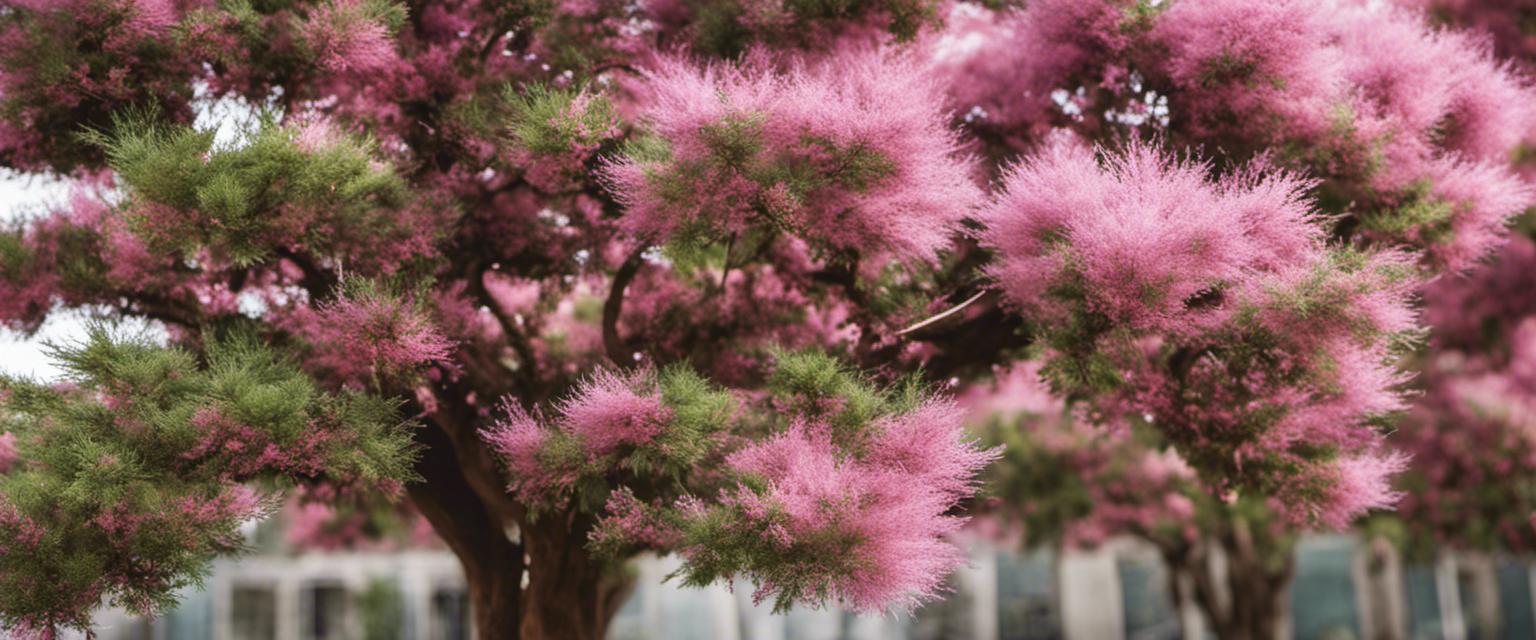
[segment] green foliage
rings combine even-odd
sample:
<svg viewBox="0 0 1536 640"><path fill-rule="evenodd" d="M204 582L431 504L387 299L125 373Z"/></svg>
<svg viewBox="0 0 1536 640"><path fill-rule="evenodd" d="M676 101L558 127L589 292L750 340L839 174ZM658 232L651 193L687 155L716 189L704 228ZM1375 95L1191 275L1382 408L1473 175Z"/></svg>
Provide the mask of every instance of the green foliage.
<svg viewBox="0 0 1536 640"><path fill-rule="evenodd" d="M734 505L710 510L690 520L684 531L683 546L692 550L685 565L668 578L678 578L683 586L703 587L720 582L727 582L741 573L744 567L751 567L753 579L759 584L772 584L776 589L773 613L785 614L798 602L829 602L835 600L833 577L853 575L857 569L860 556L854 552L861 541L842 527L829 526L813 534L799 536L794 545L785 548L775 543L773 537L760 530L744 532L741 524L749 522L758 523L763 530L771 523L784 523L788 517L771 509L766 518L748 518L741 507ZM817 566L817 571L805 571L806 566Z"/></svg>
<svg viewBox="0 0 1536 640"><path fill-rule="evenodd" d="M876 386L861 374L848 368L835 358L820 351L777 351L773 352L774 369L767 382L768 391L774 399L788 407L791 413L811 417L825 417L832 430L834 441L844 450L858 452L870 434L869 428L879 417L908 413L924 399L917 376L906 379L902 384L886 389Z"/></svg>
<svg viewBox="0 0 1536 640"><path fill-rule="evenodd" d="M83 128L109 125L113 111L132 107L165 109L185 118L191 115L186 106L193 94L180 49L189 42L186 24L150 31L141 27L136 2L90 2L90 16L78 16L75 11L60 11L41 3L36 11L22 3L6 3L0 14L0 27L7 35L6 47L0 48L0 72L6 76L6 93L0 96L0 119L18 130L42 133L28 155L61 174L100 166L102 152L72 135ZM5 153L4 164L19 168L29 160Z"/></svg>
<svg viewBox="0 0 1536 640"><path fill-rule="evenodd" d="M855 192L869 191L894 175L895 162L862 143L842 145L824 137L803 134L796 144L775 146L767 143L765 114L736 111L700 128L700 138L708 152L696 160L677 160L665 140L643 133L625 145L622 153L646 171L646 178L660 199L685 212L697 202L697 189L738 175L755 185L746 202L740 202L763 220L762 233L738 240L751 247L771 239L776 231L803 236L805 217L802 205L822 190L837 189ZM708 246L729 235L716 226L713 214L708 212L684 218L668 239L668 256L681 263L694 265L708 253Z"/></svg>
<svg viewBox="0 0 1536 640"><path fill-rule="evenodd" d="M551 427L537 452L539 466L550 474L572 478L569 489L526 505L535 518L551 506L571 497L578 509L591 513L600 512L617 483L642 489L644 493L676 497L682 495L709 458L722 453L723 435L734 423L737 402L731 393L714 385L685 365L677 364L656 372L646 372L629 379L630 390L637 396L657 398L665 412L665 424L651 439L641 443L626 443L601 456L594 456L581 435L571 430Z"/></svg>
<svg viewBox="0 0 1536 640"><path fill-rule="evenodd" d="M1441 200L1432 194L1432 185L1427 179L1410 185L1399 197L1397 206L1360 214L1360 225L1365 229L1382 233L1392 237L1401 237L1410 233L1422 243L1442 244L1449 241L1454 234L1452 225L1457 210L1453 203Z"/></svg>
<svg viewBox="0 0 1536 640"><path fill-rule="evenodd" d="M1375 262L1370 252L1351 246L1342 246L1330 250L1327 260L1314 265L1308 277L1284 290L1272 290L1266 303L1301 319L1327 323L1338 323L1349 327L1356 338L1365 343L1381 339L1414 342L1418 336L1393 336L1385 334L1368 313L1361 313L1353 302L1377 290L1402 284L1420 275L1415 266L1405 262ZM1258 309L1241 309L1239 319L1249 319Z"/></svg>
<svg viewBox="0 0 1536 640"><path fill-rule="evenodd" d="M1060 542L1069 525L1090 516L1095 505L1088 484L1095 480L1081 473L1081 467L1071 454L1045 445L1038 436L1040 430L1027 426L1032 422L1053 420L1065 422L1070 417L1024 414L1013 416L992 416L979 432L986 447L1002 446L1002 457L989 470L987 485L1003 506L1023 527L1027 544L1035 545ZM1075 433L1079 447L1085 450L1091 445L1090 439Z"/></svg>
<svg viewBox="0 0 1536 640"><path fill-rule="evenodd" d="M202 358L185 349L161 347L144 338L118 336L98 324L80 344L51 347L70 384L52 386L16 378L0 378L0 413L6 417L5 427L16 435L22 463L0 483L0 621L85 627L91 609L104 602L151 614L174 604L176 590L199 583L212 557L241 550L240 523L263 514L276 502L276 492L295 483L324 481L397 495L402 482L412 480L415 451L408 424L397 418L396 403L363 395L326 395L296 368L253 339L239 335L209 338Z"/></svg>
<svg viewBox="0 0 1536 640"><path fill-rule="evenodd" d="M503 100L510 106L509 131L514 141L519 147L538 154L562 154L581 149L594 149L615 135L618 122L617 113L607 98L590 93L585 90L553 89L541 84L524 86L522 93L509 86L504 92Z"/></svg>
<svg viewBox="0 0 1536 640"><path fill-rule="evenodd" d="M1168 3L1161 2L1156 0L1135 0L1127 3L1122 0L1122 4L1128 5L1123 9L1124 18L1120 24L1121 33L1133 34L1147 31L1151 29L1156 18L1168 7Z"/></svg>
<svg viewBox="0 0 1536 640"><path fill-rule="evenodd" d="M682 365L673 365L661 371L659 384L662 404L672 411L672 419L668 426L656 440L655 449L663 454L660 458L662 470L678 478L694 469L714 450L718 435L731 424L737 403L730 393L713 385L690 368Z"/></svg>
<svg viewBox="0 0 1536 640"><path fill-rule="evenodd" d="M362 640L397 640L401 638L406 627L403 596L395 581L379 578L370 581L367 589L359 596L357 601L362 627Z"/></svg>
<svg viewBox="0 0 1536 640"><path fill-rule="evenodd" d="M412 194L397 173L376 161L372 142L299 126L280 126L269 113L237 142L215 146L213 131L184 127L167 127L140 113L118 118L109 132L96 131L87 137L106 150L109 162L140 206L131 208L138 231L161 250L192 255L199 247L210 247L242 266L268 259L275 250L296 240L322 254L335 250L345 234L364 232L383 233L402 223L395 211L412 203ZM315 217L294 239L284 236L295 231L283 227L285 217ZM184 223L166 230L173 219Z"/></svg>

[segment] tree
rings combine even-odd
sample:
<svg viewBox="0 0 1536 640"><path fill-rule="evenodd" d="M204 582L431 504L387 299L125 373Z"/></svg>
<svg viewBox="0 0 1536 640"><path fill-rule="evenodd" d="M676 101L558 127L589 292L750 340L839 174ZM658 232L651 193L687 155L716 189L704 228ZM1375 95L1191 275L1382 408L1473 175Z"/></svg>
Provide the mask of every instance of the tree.
<svg viewBox="0 0 1536 640"><path fill-rule="evenodd" d="M622 562L646 549L680 554L687 585L745 576L775 605L836 603L859 610L913 607L933 598L962 555L949 538L973 506L978 473L1000 453L974 443L950 394L985 380L994 365L1036 359L1056 393L1096 429L1145 428L1190 465L1198 492L1269 505L1280 528L1335 527L1394 500L1387 478L1402 465L1381 435L1401 406L1399 357L1418 332L1410 297L1436 271L1473 269L1533 194L1511 165L1530 119L1530 88L1466 36L1431 29L1418 14L1318 0L1255 4L1230 0L1031 2L1024 9L922 0L848 2L240 0L25 0L0 10L0 161L14 170L64 175L78 184L72 201L0 235L0 321L23 333L66 308L103 317L84 342L55 347L69 374L59 385L8 378L0 388L15 453L0 484L0 621L20 635L83 627L102 602L150 613L171 605L175 588L196 582L212 556L238 551L237 527L294 493L350 505L405 498L462 561L482 637L599 638L627 589ZM195 118L219 100L247 104L257 115L231 138ZM112 323L128 317L155 321L163 341Z"/></svg>
<svg viewBox="0 0 1536 640"><path fill-rule="evenodd" d="M1096 428L1050 395L1034 364L1000 372L993 387L975 387L971 397L986 440L1003 446L1004 456L985 476L996 498L991 516L1007 530L1016 530L1024 544L1094 549L1114 536L1133 536L1154 546L1168 568L1168 591L1177 607L1186 601L1199 609L1216 638L1276 638L1287 617L1297 529L1277 514L1285 511L1271 499L1238 493L1215 495L1203 488L1194 470L1146 423L1115 429ZM1037 398L1036 402L1020 404L1017 398Z"/></svg>
<svg viewBox="0 0 1536 640"><path fill-rule="evenodd" d="M1396 444L1412 456L1413 464L1398 482L1406 493L1397 522L1406 529L1409 553L1422 557L1439 545L1466 550L1530 553L1536 543L1536 477L1531 476L1536 443L1532 441L1536 375L1530 368L1536 343L1536 306L1526 294L1536 257L1536 244L1523 234L1506 245L1497 262L1469 278L1439 282L1426 292L1426 314L1437 327L1425 356L1424 392L1404 421Z"/></svg>

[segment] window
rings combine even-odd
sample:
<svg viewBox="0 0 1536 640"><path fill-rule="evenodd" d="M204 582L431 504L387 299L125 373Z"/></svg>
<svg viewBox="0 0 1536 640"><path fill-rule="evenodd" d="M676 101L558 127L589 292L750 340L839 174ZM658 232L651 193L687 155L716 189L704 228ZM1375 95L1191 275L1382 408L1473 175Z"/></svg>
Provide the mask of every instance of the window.
<svg viewBox="0 0 1536 640"><path fill-rule="evenodd" d="M1504 558L1497 562L1496 570L1501 616L1501 638L1512 639L1536 638L1536 614L1533 609L1530 566L1510 558Z"/></svg>
<svg viewBox="0 0 1536 640"><path fill-rule="evenodd" d="M1355 540L1347 536L1328 536L1303 539L1296 547L1296 571L1291 590L1294 637L1298 640L1319 640L1344 637L1350 638L1359 637L1359 614L1352 569Z"/></svg>
<svg viewBox="0 0 1536 640"><path fill-rule="evenodd" d="M356 607L362 633L359 640L401 640L407 637L407 614L400 589L394 580L377 578L370 582L367 588L359 594L356 600Z"/></svg>
<svg viewBox="0 0 1536 640"><path fill-rule="evenodd" d="M1178 613L1173 606L1169 573L1161 561L1154 556L1128 556L1117 559L1123 602L1125 637L1129 640L1178 640L1182 638L1182 631Z"/></svg>
<svg viewBox="0 0 1536 640"><path fill-rule="evenodd" d="M276 596L274 590L267 586L238 585L234 587L231 596L231 636L233 640L275 640Z"/></svg>
<svg viewBox="0 0 1536 640"><path fill-rule="evenodd" d="M1409 617L1409 637L1415 640L1424 640L1441 637L1441 614L1435 566L1427 564L1413 564L1404 566L1404 585Z"/></svg>
<svg viewBox="0 0 1536 640"><path fill-rule="evenodd" d="M1043 547L1022 554L1001 550L996 556L997 567L998 633L1000 640L1043 640L1062 637L1060 613L1058 603L1056 567L1056 550Z"/></svg>
<svg viewBox="0 0 1536 640"><path fill-rule="evenodd" d="M432 593L429 640L470 640L467 593L462 589L454 588L440 588Z"/></svg>
<svg viewBox="0 0 1536 640"><path fill-rule="evenodd" d="M303 625L302 637L306 640L345 640L351 637L347 630L350 599L345 587L337 583L318 583L305 588L303 600L304 611L302 619Z"/></svg>

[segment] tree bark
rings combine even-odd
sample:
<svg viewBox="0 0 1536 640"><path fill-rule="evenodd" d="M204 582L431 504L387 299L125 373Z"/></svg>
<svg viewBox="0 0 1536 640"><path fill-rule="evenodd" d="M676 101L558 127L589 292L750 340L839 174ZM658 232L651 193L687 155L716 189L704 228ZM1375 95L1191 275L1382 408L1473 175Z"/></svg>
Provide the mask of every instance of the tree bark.
<svg viewBox="0 0 1536 640"><path fill-rule="evenodd" d="M523 594L521 637L525 640L602 640L613 617L629 592L632 582L614 562L594 558L585 545L590 517L574 512L546 514L528 524L523 533L529 556L529 579Z"/></svg>
<svg viewBox="0 0 1536 640"><path fill-rule="evenodd" d="M594 558L585 546L592 519L572 508L563 512L546 513L516 526L487 506L467 480L463 456L457 455L449 436L436 426L426 426L416 436L425 447L416 468L425 481L408 485L414 503L457 557L463 567L476 635L479 640L601 640L632 584L617 563Z"/></svg>
<svg viewBox="0 0 1536 640"><path fill-rule="evenodd" d="M463 565L471 611L477 636L481 640L518 640L522 608L523 546L506 536L506 527L481 501L464 476L447 435L433 425L419 429L417 438L425 447L415 468L425 481L407 485L412 501Z"/></svg>
<svg viewBox="0 0 1536 640"><path fill-rule="evenodd" d="M1170 582L1177 593L1181 579L1188 578L1195 605L1204 613L1213 635L1224 640L1277 640L1284 636L1289 614L1289 589L1295 565L1289 549L1256 549L1251 538L1243 534L1245 530L1240 524L1214 539L1158 543L1170 568ZM1224 575L1218 575L1211 552L1219 546L1226 564Z"/></svg>

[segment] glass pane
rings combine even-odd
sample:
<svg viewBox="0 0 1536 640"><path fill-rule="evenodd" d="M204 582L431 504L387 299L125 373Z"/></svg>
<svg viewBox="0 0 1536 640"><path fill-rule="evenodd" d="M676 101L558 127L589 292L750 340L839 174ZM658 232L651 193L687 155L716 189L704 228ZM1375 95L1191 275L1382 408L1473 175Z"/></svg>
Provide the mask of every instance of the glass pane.
<svg viewBox="0 0 1536 640"><path fill-rule="evenodd" d="M1523 640L1536 637L1536 616L1533 612L1532 592L1530 578L1530 569L1525 563L1506 558L1499 561L1496 569L1501 615L1501 637L1507 640Z"/></svg>
<svg viewBox="0 0 1536 640"><path fill-rule="evenodd" d="M900 622L905 631L905 640L961 640L975 637L973 612L976 606L974 594L952 575L945 586L947 591L942 598L928 603ZM888 639L897 631L893 630L884 633L872 623L885 620L881 618L873 619L861 619L867 636ZM852 637L856 634L844 633L844 637Z"/></svg>
<svg viewBox="0 0 1536 640"><path fill-rule="evenodd" d="M1059 638L1062 634L1060 614L1056 589L1056 552L1049 548L1039 548L1023 554L1001 551L997 554L998 630L1000 640L1045 640Z"/></svg>
<svg viewBox="0 0 1536 640"><path fill-rule="evenodd" d="M1182 636L1180 621L1174 608L1167 570L1161 562L1152 559L1121 557L1117 561L1122 591L1125 636L1127 640L1179 640Z"/></svg>
<svg viewBox="0 0 1536 640"><path fill-rule="evenodd" d="M1294 631L1296 640L1330 640L1359 637L1359 616L1351 566L1355 543L1353 539L1343 535L1305 539L1296 546L1296 573L1291 591Z"/></svg>
<svg viewBox="0 0 1536 640"><path fill-rule="evenodd" d="M1456 574L1459 601L1466 630L1466 637L1480 639L1490 637L1488 630L1484 628L1483 618L1477 613L1481 610L1479 606L1479 592L1476 586L1476 575L1472 572L1458 563Z"/></svg>
<svg viewBox="0 0 1536 640"><path fill-rule="evenodd" d="M466 592L461 589L439 589L433 593L431 601L431 617L429 633L429 640L469 640L469 609Z"/></svg>
<svg viewBox="0 0 1536 640"><path fill-rule="evenodd" d="M231 601L231 636L233 640L275 640L275 630L276 597L272 588L253 586L235 586L232 592Z"/></svg>
<svg viewBox="0 0 1536 640"><path fill-rule="evenodd" d="M348 604L348 594L343 586L332 584L310 586L306 591L305 603L307 607L304 628L304 637L310 640L343 640L347 637L346 624Z"/></svg>
<svg viewBox="0 0 1536 640"><path fill-rule="evenodd" d="M161 632L160 640L204 640L213 637L213 599L210 592L195 588L187 588L180 591L181 601L177 607L161 618L159 625Z"/></svg>
<svg viewBox="0 0 1536 640"><path fill-rule="evenodd" d="M1406 565L1404 569L1405 593L1409 616L1409 636L1415 640L1429 640L1441 637L1441 616L1434 565Z"/></svg>

